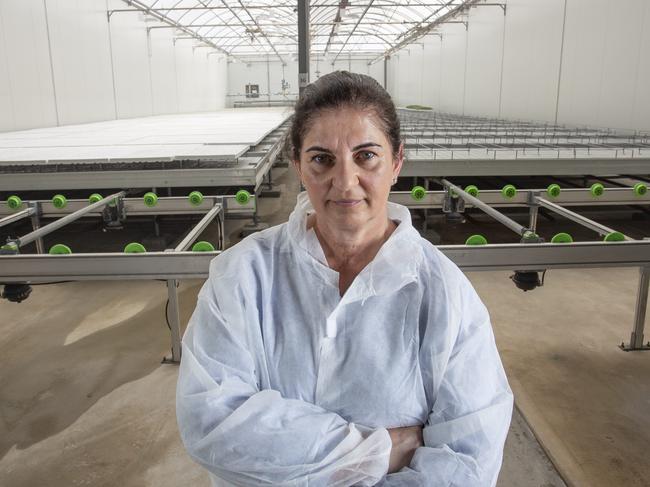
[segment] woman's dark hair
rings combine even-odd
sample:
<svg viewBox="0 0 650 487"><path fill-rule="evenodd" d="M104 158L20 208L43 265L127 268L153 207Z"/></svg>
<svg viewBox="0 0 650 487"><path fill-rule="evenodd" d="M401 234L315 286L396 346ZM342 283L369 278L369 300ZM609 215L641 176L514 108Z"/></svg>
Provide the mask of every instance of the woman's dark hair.
<svg viewBox="0 0 650 487"><path fill-rule="evenodd" d="M335 71L320 78L306 87L302 96L295 105L295 112L290 132L291 154L294 160L299 160L304 137L310 127L313 118L323 110L350 107L374 112L381 124L384 132L391 145L393 153L397 154L400 144L400 125L394 104L390 96L382 86L370 76L346 71Z"/></svg>

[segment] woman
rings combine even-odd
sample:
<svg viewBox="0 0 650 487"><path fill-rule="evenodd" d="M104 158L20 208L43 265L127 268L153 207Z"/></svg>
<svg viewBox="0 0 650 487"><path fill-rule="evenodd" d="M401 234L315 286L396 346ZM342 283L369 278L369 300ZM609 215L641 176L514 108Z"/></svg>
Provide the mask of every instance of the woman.
<svg viewBox="0 0 650 487"><path fill-rule="evenodd" d="M512 410L512 396L494 342L488 312L461 271L412 227L408 209L386 201L404 160L397 116L389 95L369 76L336 71L309 85L298 103L291 131L293 162L307 193L301 194L288 222L253 235L214 259L183 340L183 352L177 394L177 413L181 436L191 456L211 472L214 485L369 486L486 486L495 485Z"/></svg>

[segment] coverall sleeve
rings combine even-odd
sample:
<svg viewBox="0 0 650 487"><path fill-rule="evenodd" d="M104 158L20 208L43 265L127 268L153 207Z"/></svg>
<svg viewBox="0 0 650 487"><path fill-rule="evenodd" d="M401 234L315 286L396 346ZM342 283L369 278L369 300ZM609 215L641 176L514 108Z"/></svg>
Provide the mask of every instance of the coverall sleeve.
<svg viewBox="0 0 650 487"><path fill-rule="evenodd" d="M345 421L341 416L305 401L285 398L277 391L269 389L261 390L257 364L265 362L250 351L257 348L250 344L260 332L252 330L257 326L251 313L257 314L256 307L244 304L237 293L215 292L218 277L211 266L210 277L201 290L196 307L182 341L182 353L176 397L177 419L181 437L190 456L216 476L236 486L327 486L374 485L387 473L391 443L387 429L373 429Z"/></svg>
<svg viewBox="0 0 650 487"><path fill-rule="evenodd" d="M459 280L460 288L457 292L460 298L457 303L451 306L449 319L460 321L459 331L449 357L431 410L423 430L424 447L417 448L410 465L395 473L387 475L378 485L382 487L446 486L479 487L495 486L501 465L504 444L508 431L512 413L513 399L495 343L488 312L465 275L460 275Z"/></svg>

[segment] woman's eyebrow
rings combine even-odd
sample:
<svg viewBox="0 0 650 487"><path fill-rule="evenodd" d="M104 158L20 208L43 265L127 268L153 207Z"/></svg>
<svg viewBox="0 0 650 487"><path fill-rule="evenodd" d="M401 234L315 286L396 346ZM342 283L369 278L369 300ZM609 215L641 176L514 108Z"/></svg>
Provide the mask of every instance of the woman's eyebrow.
<svg viewBox="0 0 650 487"><path fill-rule="evenodd" d="M352 148L353 152L354 151L364 148L371 147L382 147L381 145L373 142L365 142L367 143L360 144ZM305 150L305 152L316 151L325 152L331 154L333 153L328 149L323 147L317 146L313 146Z"/></svg>
<svg viewBox="0 0 650 487"><path fill-rule="evenodd" d="M331 154L333 153L329 150L329 149L318 146L313 146L309 148L304 152L315 151L325 152Z"/></svg>
<svg viewBox="0 0 650 487"><path fill-rule="evenodd" d="M372 147L382 147L381 145L373 142L367 142L362 144L361 144L354 147L353 148L352 150L355 151L363 148Z"/></svg>

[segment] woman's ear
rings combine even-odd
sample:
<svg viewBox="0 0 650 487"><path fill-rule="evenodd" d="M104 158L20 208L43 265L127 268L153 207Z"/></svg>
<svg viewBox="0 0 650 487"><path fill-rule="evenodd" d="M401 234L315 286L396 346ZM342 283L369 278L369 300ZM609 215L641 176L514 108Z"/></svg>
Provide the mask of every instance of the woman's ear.
<svg viewBox="0 0 650 487"><path fill-rule="evenodd" d="M404 144L405 143L401 142L397 152L397 154L393 162L393 178L396 179L401 171L403 165L404 155Z"/></svg>
<svg viewBox="0 0 650 487"><path fill-rule="evenodd" d="M302 184L302 172L300 162L301 161L293 159L292 162L295 169Z"/></svg>

